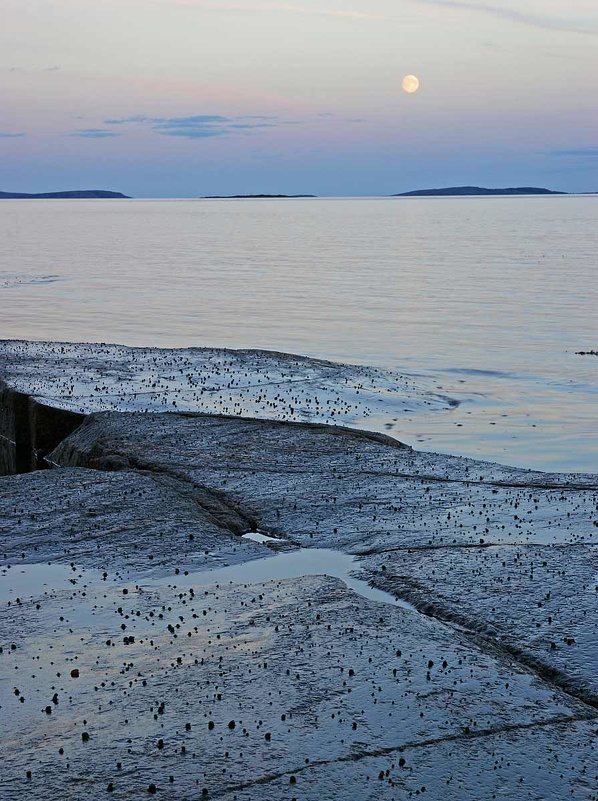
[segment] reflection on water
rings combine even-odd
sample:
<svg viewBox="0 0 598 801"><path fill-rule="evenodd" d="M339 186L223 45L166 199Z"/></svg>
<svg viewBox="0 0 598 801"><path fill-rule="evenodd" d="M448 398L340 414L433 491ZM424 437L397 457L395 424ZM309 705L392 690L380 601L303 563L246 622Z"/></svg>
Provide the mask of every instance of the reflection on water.
<svg viewBox="0 0 598 801"><path fill-rule="evenodd" d="M363 597L379 602L401 607L412 612L418 612L414 606L385 592L372 587L368 583L357 578L353 573L359 564L355 557L330 549L298 549L282 553L273 553L264 543L280 541L259 533L249 533L244 537L264 544L264 558L215 569L153 579L139 580L139 585L143 588L174 585L178 588L218 586L241 584L246 585L311 576L324 575L340 579L351 589ZM19 603L25 599L38 598L70 590L80 582L99 585L102 580L101 573L96 570L81 570L69 565L58 563L32 563L0 567L0 602Z"/></svg>
<svg viewBox="0 0 598 801"><path fill-rule="evenodd" d="M0 565L0 602L6 602L17 603L24 598L39 597L70 589L76 584L81 576L81 572L73 569L71 566L58 563L37 563L33 564Z"/></svg>
<svg viewBox="0 0 598 801"><path fill-rule="evenodd" d="M255 560L210 571L204 571L176 577L175 582L172 576L150 582L141 582L142 586L175 585L177 589L193 587L223 586L233 584L247 585L310 576L324 575L340 579L351 589L360 595L368 599L401 607L412 612L418 612L414 606L383 591L372 587L366 582L355 577L352 572L359 566L354 557L332 549L299 549L274 555L265 548L265 558Z"/></svg>
<svg viewBox="0 0 598 801"><path fill-rule="evenodd" d="M0 222L0 260L20 279L0 288L3 336L169 346L210 345L274 349L434 375L445 393L468 399L460 408L439 417L377 421L378 427L419 447L463 453L536 468L596 470L595 412L597 358L576 356L576 351L595 349L598 339L595 254L598 250L598 199L550 196L546 198L366 199L274 201L3 201ZM64 279L49 283L34 282L43 275Z"/></svg>

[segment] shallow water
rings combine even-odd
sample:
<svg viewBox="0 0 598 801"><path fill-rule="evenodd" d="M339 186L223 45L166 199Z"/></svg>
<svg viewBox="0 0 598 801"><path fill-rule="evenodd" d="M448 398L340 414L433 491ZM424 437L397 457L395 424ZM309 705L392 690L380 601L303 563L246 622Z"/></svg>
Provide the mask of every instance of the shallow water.
<svg viewBox="0 0 598 801"><path fill-rule="evenodd" d="M411 612L418 612L414 606L390 594L372 587L366 582L357 578L353 574L358 565L355 557L330 549L299 549L283 553L274 553L265 546L264 558L216 569L146 580L138 579L138 585L142 588L169 586L177 589L235 585L250 585L302 577L323 575L340 579L351 589L366 599L401 607ZM101 574L94 570L81 571L60 563L35 563L0 567L0 602L18 603L24 599L40 597L70 590L80 583L101 585ZM250 534L245 537L261 543L279 541L265 535Z"/></svg>
<svg viewBox="0 0 598 801"><path fill-rule="evenodd" d="M74 571L70 566L59 563L36 563L32 564L14 564L9 566L5 564L0 566L0 602L17 602L23 598L38 597L67 590L71 590L81 577L81 571Z"/></svg>
<svg viewBox="0 0 598 801"><path fill-rule="evenodd" d="M598 293L594 259L598 248L598 199L593 197L548 197L544 198L340 199L271 201L3 201L0 207L0 296L3 336L169 346L198 345L268 348L431 375L442 390L463 402L450 414L392 420L383 416L368 423L422 449L459 453L539 469L597 471L596 418L598 358L577 356L575 351L595 349L598 342Z"/></svg>
<svg viewBox="0 0 598 801"><path fill-rule="evenodd" d="M332 549L299 549L287 552L273 554L265 545L264 558L212 570L190 573L188 575L170 576L148 582L139 581L141 586L174 586L178 589L191 587L195 588L212 586L249 585L309 576L319 576L324 575L342 580L349 588L367 599L400 607L412 612L418 612L414 606L390 594L370 586L367 582L357 578L352 574L360 566L355 557ZM255 535L251 535L251 540L263 542L272 541L273 538L255 540Z"/></svg>

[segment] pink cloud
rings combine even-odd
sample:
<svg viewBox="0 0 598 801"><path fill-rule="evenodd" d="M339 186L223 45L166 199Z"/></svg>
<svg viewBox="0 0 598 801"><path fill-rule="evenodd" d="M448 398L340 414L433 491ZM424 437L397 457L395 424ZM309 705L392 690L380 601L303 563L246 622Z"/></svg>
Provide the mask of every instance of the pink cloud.
<svg viewBox="0 0 598 801"><path fill-rule="evenodd" d="M191 99L195 102L229 114L231 108L239 112L243 110L249 112L258 107L269 112L298 113L304 110L302 105L291 101L282 93L267 90L263 87L255 88L250 91L245 87L222 82L202 82L192 79L168 77L135 77L129 80L129 85L135 87L137 94L136 101L139 106L145 108L152 106L155 102L156 97L160 97L162 101L161 113L169 114L169 109L176 111L180 105L180 100Z"/></svg>

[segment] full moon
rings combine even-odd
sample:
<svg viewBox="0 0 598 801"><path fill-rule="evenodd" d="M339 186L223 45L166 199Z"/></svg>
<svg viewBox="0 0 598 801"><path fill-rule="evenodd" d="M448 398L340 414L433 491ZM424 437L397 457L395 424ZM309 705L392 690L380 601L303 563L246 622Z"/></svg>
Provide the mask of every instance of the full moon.
<svg viewBox="0 0 598 801"><path fill-rule="evenodd" d="M402 83L402 88L406 93L411 94L417 92L420 87L420 82L418 78L414 75L408 75L403 78Z"/></svg>

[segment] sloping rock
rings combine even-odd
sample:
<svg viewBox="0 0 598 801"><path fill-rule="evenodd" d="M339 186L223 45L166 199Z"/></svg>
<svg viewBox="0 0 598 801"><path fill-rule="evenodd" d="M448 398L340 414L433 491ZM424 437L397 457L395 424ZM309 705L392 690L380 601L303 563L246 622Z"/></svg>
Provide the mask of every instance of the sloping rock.
<svg viewBox="0 0 598 801"><path fill-rule="evenodd" d="M60 562L125 575L131 572L138 574L169 568L194 569L219 566L263 556L263 548L238 536L251 528L251 522L230 508L216 495L158 474L123 471L117 473L78 469L67 469L37 472L0 479L0 556L4 564L17 565L23 563Z"/></svg>
<svg viewBox="0 0 598 801"><path fill-rule="evenodd" d="M375 584L448 621L466 626L472 633L484 633L492 646L507 648L530 668L598 707L596 628L598 600L594 581L597 489L596 476L545 474L440 455L415 452L392 440L330 427L187 415L105 414L92 416L51 455L58 464L102 467L111 461L176 477L222 495L228 505L255 521L256 527L306 547L334 548L362 556L366 577Z"/></svg>
<svg viewBox="0 0 598 801"><path fill-rule="evenodd" d="M250 512L260 526L306 545L343 548L359 554L394 548L510 543L578 543L593 540L598 478L582 474L548 474L523 470L446 455L417 452L386 436L317 425L301 425L213 416L106 413L92 416L50 455L57 464L104 468L112 463L168 473L223 493L230 503Z"/></svg>
<svg viewBox="0 0 598 801"><path fill-rule="evenodd" d="M407 377L394 372L273 352L198 348L176 349L131 348L114 345L28 342L30 341L0 341L0 475L46 466L45 456L80 423L83 415L100 411L182 411L214 413L293 421L312 421L359 426L374 423L381 429L399 416L434 410L446 411L457 403L439 392L429 377Z"/></svg>
<svg viewBox="0 0 598 801"><path fill-rule="evenodd" d="M498 645L553 682L577 695L598 708L598 548L596 544L503 545L480 548L414 549L377 555L363 560L364 576L379 588L408 600L426 613L475 633L491 647Z"/></svg>

